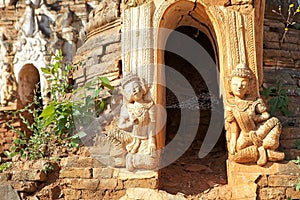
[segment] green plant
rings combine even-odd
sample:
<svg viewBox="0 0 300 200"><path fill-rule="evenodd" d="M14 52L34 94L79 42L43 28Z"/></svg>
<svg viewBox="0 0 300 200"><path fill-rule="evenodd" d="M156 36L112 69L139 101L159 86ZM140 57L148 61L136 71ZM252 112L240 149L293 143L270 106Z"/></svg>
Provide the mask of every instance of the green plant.
<svg viewBox="0 0 300 200"><path fill-rule="evenodd" d="M300 140L296 140L296 147L299 151L300 149Z"/></svg>
<svg viewBox="0 0 300 200"><path fill-rule="evenodd" d="M296 160L293 160L291 161L298 165L299 169L300 167L300 156L298 156ZM300 176L298 179L298 182L295 187L296 187L296 190L299 191L300 189Z"/></svg>
<svg viewBox="0 0 300 200"><path fill-rule="evenodd" d="M54 167L51 163L47 162L45 163L44 163L42 167L42 171L46 174L48 174L48 173L53 171L54 169Z"/></svg>
<svg viewBox="0 0 300 200"><path fill-rule="evenodd" d="M11 169L12 163L10 162L5 162L7 163L2 163L0 166L0 173L1 173L9 169L10 167Z"/></svg>
<svg viewBox="0 0 300 200"><path fill-rule="evenodd" d="M299 13L300 13L300 0L298 0L298 6L296 6L296 3L289 3L288 9L287 12L287 16L285 17L282 11L282 6L280 5L279 4L278 11L274 10L271 11L275 13L278 15L282 18L284 25L285 25L284 32L281 38L280 43L284 43L283 42L289 30L289 28L294 27L297 29L299 28L299 24L297 24L294 20L295 16Z"/></svg>
<svg viewBox="0 0 300 200"><path fill-rule="evenodd" d="M283 83L282 80L277 80L277 85L275 86L267 87L269 88L263 87L261 94L262 95L267 99L267 102L270 108L270 114L273 115L279 112L284 115L286 116L290 116L292 113L293 112L289 111L288 106L290 102L290 98L289 97L286 93L286 91L283 87Z"/></svg>
<svg viewBox="0 0 300 200"><path fill-rule="evenodd" d="M48 80L50 85L49 92L51 96L49 103L43 110L38 105L39 99L35 96L34 101L24 108L13 113L15 116L19 116L22 121L31 133L29 138L25 131L20 129L16 129L8 123L8 126L20 136L14 140L14 145L10 147L10 151L6 151L5 155L10 158L18 154L28 159L37 159L49 156L60 147L77 148L80 146L80 138L85 136L85 133L81 132L77 133L75 131L74 117L79 116L84 118L97 115L94 113L100 113L103 111L105 103L101 97L101 92L104 88L113 89L107 78L100 77L96 77L91 81L87 83L83 86L78 88L72 92L73 86L71 81L71 75L73 71L77 66L65 65L61 62L63 58L61 50L58 55L55 56L55 63L46 68L42 68L42 71L49 76ZM31 124L22 113L29 112L33 117L34 121ZM71 99L72 94L76 94L81 98L75 99ZM91 92L88 94L85 93L86 90Z"/></svg>

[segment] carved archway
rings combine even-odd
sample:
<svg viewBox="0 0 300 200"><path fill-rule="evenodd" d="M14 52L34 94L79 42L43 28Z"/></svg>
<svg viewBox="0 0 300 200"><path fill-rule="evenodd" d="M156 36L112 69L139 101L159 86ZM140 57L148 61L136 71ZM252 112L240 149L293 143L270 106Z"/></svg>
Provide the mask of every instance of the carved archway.
<svg viewBox="0 0 300 200"><path fill-rule="evenodd" d="M32 64L25 64L21 69L18 75L18 107L21 108L31 103L35 100L35 95L39 96L39 100L41 97L40 78L39 72L36 67Z"/></svg>
<svg viewBox="0 0 300 200"><path fill-rule="evenodd" d="M193 27L204 33L206 35L213 47L214 54L216 59L216 66L218 66L218 47L216 43L217 39L212 22L208 14L208 10L201 4L190 1L178 1L171 3L165 0L159 7L154 14L153 23L154 28L157 32L154 35L155 46L156 52L154 52L154 62L159 66L164 66L165 63L164 58L164 51L167 40L172 31L181 26L188 26ZM157 82L162 84L158 84L156 87L156 91L155 98L158 104L165 105L165 87L164 89L165 81L165 71L164 67L157 67L156 72ZM165 128L158 135L158 148L163 148L165 144ZM162 121L159 116L157 116L158 120L156 121Z"/></svg>
<svg viewBox="0 0 300 200"><path fill-rule="evenodd" d="M204 52L199 51L199 57L209 55L213 58L214 62L207 66L199 65L190 67L197 68L215 68L211 72L215 77L213 82L217 87L218 91L220 87L218 78L219 70L219 47L217 42L217 38L213 24L209 16L209 10L203 5L199 3L195 5L194 2L188 1L178 1L173 3L165 2L159 8L154 15L154 28L157 28L157 36L156 40L157 51L155 54L155 62L158 63L157 74L153 77L158 77L158 82L166 84L157 85L156 92L156 99L158 104L166 105L166 95L164 85L168 88L168 83L169 82L165 82L165 77L171 76L166 71L169 67L164 65L170 64L166 61L165 52L170 49L165 47L174 30L179 31L180 28L185 27L195 31L195 34L199 34L203 36L203 40L205 40L210 44L209 50L211 52L204 54L200 54ZM167 130L162 130L158 137L158 146L164 149L165 145L167 145L165 140L168 135ZM203 142L209 124L208 122L206 129L199 132L196 137ZM196 189L191 186L190 191L184 191L185 193L201 191L200 187ZM201 72L186 68L187 72L189 70L199 74L199 76L205 76L205 74L201 74ZM223 168L223 174L226 174L225 165L225 159L222 164ZM168 177L162 169L162 176L166 175L163 179ZM172 170L176 164L174 166L167 167L167 170ZM200 85L192 84L194 89ZM192 49L185 49L185 51L195 51ZM223 134L224 139L223 144L225 148L225 138ZM206 120L210 121L210 117L209 115ZM200 43L194 45L204 46ZM210 84L203 81L202 84ZM195 95L199 95L199 91L197 91ZM222 130L222 126L219 133L220 136ZM181 191L176 192L183 192L187 187ZM181 70L180 74L185 74ZM219 114L223 117L223 112ZM183 185L189 183L182 182ZM168 117L171 115L173 114L168 113ZM216 142L217 144L218 137L217 136ZM223 149L223 153L227 152ZM202 146L199 143L198 147ZM158 115L158 122L160 120ZM211 113L207 112L210 116ZM160 30L162 29L168 29L166 30ZM188 116L184 117L188 119ZM222 117L221 117L220 121L222 121ZM192 179L188 180L192 182ZM202 188L203 191L206 188ZM193 144L191 143L187 145Z"/></svg>

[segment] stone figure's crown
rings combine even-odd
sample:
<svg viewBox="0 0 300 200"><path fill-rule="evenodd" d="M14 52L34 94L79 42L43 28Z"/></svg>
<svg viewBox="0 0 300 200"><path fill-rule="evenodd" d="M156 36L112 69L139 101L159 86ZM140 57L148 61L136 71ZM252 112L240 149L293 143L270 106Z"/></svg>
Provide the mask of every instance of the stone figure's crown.
<svg viewBox="0 0 300 200"><path fill-rule="evenodd" d="M128 83L132 82L136 82L140 83L141 82L138 76L134 74L130 73L126 75L125 75L122 80L121 85L123 89Z"/></svg>
<svg viewBox="0 0 300 200"><path fill-rule="evenodd" d="M243 63L239 63L233 71L232 70L231 77L237 77L248 78L252 78L252 74L253 76L252 72L247 65Z"/></svg>

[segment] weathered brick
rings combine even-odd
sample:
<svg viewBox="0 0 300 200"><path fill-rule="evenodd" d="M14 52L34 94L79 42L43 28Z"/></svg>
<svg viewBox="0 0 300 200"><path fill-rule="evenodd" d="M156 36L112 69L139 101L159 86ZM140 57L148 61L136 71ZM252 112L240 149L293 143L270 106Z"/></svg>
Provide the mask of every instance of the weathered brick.
<svg viewBox="0 0 300 200"><path fill-rule="evenodd" d="M285 195L285 189L283 188L262 188L260 191L259 195L259 199L263 200L278 199L284 199Z"/></svg>
<svg viewBox="0 0 300 200"><path fill-rule="evenodd" d="M124 187L123 181L118 179L117 186L115 189L117 190L121 190L125 188Z"/></svg>
<svg viewBox="0 0 300 200"><path fill-rule="evenodd" d="M25 170L21 171L18 171L13 174L12 179L13 181L17 181L21 180L21 181L25 180L32 181L46 181L47 177L45 173L40 170Z"/></svg>
<svg viewBox="0 0 300 200"><path fill-rule="evenodd" d="M37 184L36 182L28 181L16 181L12 182L12 185L14 189L18 191L23 192L31 193L36 191L37 189Z"/></svg>
<svg viewBox="0 0 300 200"><path fill-rule="evenodd" d="M297 159L297 158L300 154L300 150L296 149L285 149L283 150L285 154L285 159L288 160L292 160Z"/></svg>
<svg viewBox="0 0 300 200"><path fill-rule="evenodd" d="M112 190L116 188L118 183L118 180L116 179L101 179L100 181L99 188L102 189L108 189Z"/></svg>
<svg viewBox="0 0 300 200"><path fill-rule="evenodd" d="M99 180L97 179L66 179L63 181L67 184L72 186L73 188L78 189L95 190L96 190L99 184Z"/></svg>
<svg viewBox="0 0 300 200"><path fill-rule="evenodd" d="M80 199L81 195L81 191L80 190L68 189L63 189L62 193L64 194L64 199L67 200L75 200Z"/></svg>
<svg viewBox="0 0 300 200"><path fill-rule="evenodd" d="M113 60L117 61L121 59L121 52L116 52L112 53L106 54L101 57L101 62L104 62L115 61Z"/></svg>
<svg viewBox="0 0 300 200"><path fill-rule="evenodd" d="M300 128L298 127L285 127L287 128L283 128L282 131L280 138L283 139L298 139L300 138L299 131L300 133Z"/></svg>
<svg viewBox="0 0 300 200"><path fill-rule="evenodd" d="M296 143L297 139L288 139L284 140L280 140L280 143L281 147L288 149L296 149Z"/></svg>
<svg viewBox="0 0 300 200"><path fill-rule="evenodd" d="M270 175L268 178L268 185L272 187L291 187L295 186L298 181L298 176L281 175Z"/></svg>
<svg viewBox="0 0 300 200"><path fill-rule="evenodd" d="M292 199L300 199L300 190L296 191L294 187L290 188L287 188L286 191L286 197L289 198L290 197Z"/></svg>
<svg viewBox="0 0 300 200"><path fill-rule="evenodd" d="M90 191L88 190L82 190L81 199L85 199L89 200L96 199L94 200L98 199L101 200L99 199L103 199L103 195L105 194L105 190Z"/></svg>
<svg viewBox="0 0 300 200"><path fill-rule="evenodd" d="M105 53L120 52L121 54L121 43L113 43L108 45L107 45L105 49Z"/></svg>
<svg viewBox="0 0 300 200"><path fill-rule="evenodd" d="M270 49L269 49L264 49L263 52L264 57L271 58L277 57L281 57L290 59L291 57L291 52L287 50Z"/></svg>
<svg viewBox="0 0 300 200"><path fill-rule="evenodd" d="M93 165L93 158L91 157L83 157L77 156L74 156L70 157L62 158L60 163L62 167L92 167Z"/></svg>
<svg viewBox="0 0 300 200"><path fill-rule="evenodd" d="M60 170L60 178L91 178L92 174L92 169L90 168L62 168L64 169Z"/></svg>
<svg viewBox="0 0 300 200"><path fill-rule="evenodd" d="M114 169L112 168L103 168L101 173L101 177L104 178L112 178L113 177Z"/></svg>
<svg viewBox="0 0 300 200"><path fill-rule="evenodd" d="M135 187L148 188L152 189L157 188L158 180L154 178L149 178L151 179L130 179L123 182L124 184L124 188L133 188Z"/></svg>
<svg viewBox="0 0 300 200"><path fill-rule="evenodd" d="M260 188L266 187L268 184L268 179L266 175L262 175L264 176L261 176L258 182L259 183L257 183Z"/></svg>
<svg viewBox="0 0 300 200"><path fill-rule="evenodd" d="M264 41L276 41L276 42L280 40L280 37L278 33L274 32L265 32L264 35Z"/></svg>
<svg viewBox="0 0 300 200"><path fill-rule="evenodd" d="M264 42L264 44L263 44L265 49L279 49L280 47L279 41L274 41L270 42Z"/></svg>
<svg viewBox="0 0 300 200"><path fill-rule="evenodd" d="M3 172L5 173L0 173L0 182L5 182L11 179L11 175L12 177L11 173L7 173Z"/></svg>

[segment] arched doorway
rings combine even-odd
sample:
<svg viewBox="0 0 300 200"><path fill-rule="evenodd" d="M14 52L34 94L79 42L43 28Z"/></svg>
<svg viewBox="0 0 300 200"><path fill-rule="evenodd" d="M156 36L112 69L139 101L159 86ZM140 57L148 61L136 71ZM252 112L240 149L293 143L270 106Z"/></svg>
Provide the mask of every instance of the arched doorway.
<svg viewBox="0 0 300 200"><path fill-rule="evenodd" d="M18 75L18 87L17 91L18 95L17 108L20 109L24 108L27 106L29 110L30 109L42 108L41 88L40 83L40 77L39 72L36 67L32 64L25 64L21 69ZM33 123L33 117L31 113L25 110L26 111L21 114L30 122L28 123ZM22 129L27 131L25 132L30 132L27 128L25 124L21 124Z"/></svg>
<svg viewBox="0 0 300 200"><path fill-rule="evenodd" d="M225 134L223 129L224 116L222 99L219 99L220 91L220 79L219 74L223 74L220 64L223 58L223 52L219 52L219 41L209 14L204 4L187 1L178 1L173 3L167 3L160 8L164 11L157 11L157 16L162 13L154 22L154 27L158 27L156 63L158 63L157 72L157 79L164 83L166 87L157 86L156 95L164 98L157 98L157 103L161 104L166 106L167 114L167 122L166 129L158 135L158 144L164 151L169 153L168 148L175 151L183 145L185 150L178 159L160 170L159 176L160 188L174 194L180 192L186 194L198 194L212 187L217 184L226 184L226 149ZM174 80L167 70L175 71L183 76L191 87L190 88L195 95L196 99L185 98L185 93L186 89L180 85L176 79ZM210 102L217 100L222 107L219 113L213 112L210 108ZM167 88L172 88L174 84L179 88L179 93L174 94ZM188 102L196 105L191 106L180 106L181 102L185 103ZM161 162L169 159L163 152ZM165 50L179 52L178 56ZM195 130L195 135L189 134L191 129ZM202 61L206 60L210 60L208 66ZM206 139L213 135L215 141ZM207 92L213 89L216 92L212 94ZM180 37L176 38L177 33L181 33ZM180 107L172 106L179 103ZM199 118L191 117L198 114ZM215 125L219 127L212 131ZM209 69L213 69L213 73L209 72ZM180 40L185 37L190 39ZM180 93L181 87L184 94ZM187 40L193 40L192 44ZM201 160L199 157L200 153L202 156ZM202 150L207 150L204 154Z"/></svg>
<svg viewBox="0 0 300 200"><path fill-rule="evenodd" d="M206 135L209 126L211 122L211 97L205 81L197 69L184 58L172 52L164 51L164 61L166 66L165 70L166 84L166 105L167 115L166 136L165 145L169 144L177 134L179 126L182 126L182 117L186 118L190 116L182 116L182 108L186 109L185 113L199 112L200 118L184 120L188 121L186 126L197 126L198 130L196 136L186 152L178 159L175 162L161 170L160 184L160 188L174 194L180 192L186 194L195 194L200 193L212 187L217 184L226 184L226 158L227 160L226 147L225 132L223 131L218 141L211 152L205 157L201 159L197 156ZM194 51L183 41L178 41L175 35L178 32L187 36L203 47L208 52L203 56L209 56L216 63L216 59L213 46L206 34L194 27L190 26L178 26L169 36L166 43L166 49L178 49L179 48L184 51ZM186 78L194 91L197 98L189 97L189 92L185 91L185 88L179 88L175 94L167 87L177 81L169 71L169 67L178 72ZM205 62L201 64L201 59L198 59L200 67L206 67ZM178 101L178 97L185 100L183 105ZM179 140L178 146L181 145ZM190 129L186 127L186 131ZM189 135L187 132L186 137ZM206 58L202 58L204 61ZM172 46L171 48L167 46Z"/></svg>
<svg viewBox="0 0 300 200"><path fill-rule="evenodd" d="M41 97L40 78L39 72L33 64L27 64L22 67L22 68L19 73L18 80L18 89L19 103L19 107L23 107L33 102L34 100L34 96L36 95L40 101Z"/></svg>

